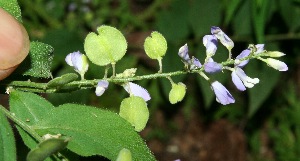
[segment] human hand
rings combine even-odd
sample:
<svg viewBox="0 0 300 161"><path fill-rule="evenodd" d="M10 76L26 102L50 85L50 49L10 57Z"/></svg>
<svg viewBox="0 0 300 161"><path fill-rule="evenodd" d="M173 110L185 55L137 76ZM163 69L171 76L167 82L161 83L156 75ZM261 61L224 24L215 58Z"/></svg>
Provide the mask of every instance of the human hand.
<svg viewBox="0 0 300 161"><path fill-rule="evenodd" d="M0 80L4 79L5 78L10 75L25 58L28 54L29 53L30 43L29 38L27 32L21 23L18 22L14 17L4 10L5 9L0 8Z"/></svg>

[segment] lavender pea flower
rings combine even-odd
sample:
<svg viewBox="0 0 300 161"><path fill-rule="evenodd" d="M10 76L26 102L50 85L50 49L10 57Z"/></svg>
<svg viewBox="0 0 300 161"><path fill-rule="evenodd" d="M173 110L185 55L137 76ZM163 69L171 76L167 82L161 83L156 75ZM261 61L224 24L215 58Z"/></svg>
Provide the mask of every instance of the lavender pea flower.
<svg viewBox="0 0 300 161"><path fill-rule="evenodd" d="M236 87L241 91L247 90L246 89L245 87L250 88L252 88L255 84L259 83L259 79L257 78L252 78L248 77L242 69L238 67L235 67L234 70L231 75L232 76L232 80Z"/></svg>
<svg viewBox="0 0 300 161"><path fill-rule="evenodd" d="M204 68L205 72L209 73L213 73L220 72L222 69L222 65L216 62L214 62L212 58L209 58L207 62L204 64Z"/></svg>
<svg viewBox="0 0 300 161"><path fill-rule="evenodd" d="M126 91L131 95L142 97L145 101L149 101L151 99L150 95L147 90L140 86L134 83L130 82L127 83L123 85L123 86Z"/></svg>
<svg viewBox="0 0 300 161"><path fill-rule="evenodd" d="M67 55L65 59L66 63L71 66L75 68L73 69L81 75L81 79L83 80L84 79L84 75L87 71L89 66L87 58L84 54L82 54L79 51L75 52L74 52Z"/></svg>
<svg viewBox="0 0 300 161"><path fill-rule="evenodd" d="M211 33L219 39L222 44L230 51L231 51L231 50L234 46L234 44L232 40L218 27L214 26L212 26L211 29Z"/></svg>
<svg viewBox="0 0 300 161"><path fill-rule="evenodd" d="M211 56L215 55L215 53L217 49L217 38L213 35L205 35L203 38L203 44L206 48L206 53L207 57L213 57Z"/></svg>
<svg viewBox="0 0 300 161"><path fill-rule="evenodd" d="M222 104L222 105L226 105L232 103L236 102L235 101L235 100L231 94L229 92L222 84L217 81L213 81L215 82L211 83L211 87L214 92L216 96L216 101Z"/></svg>
<svg viewBox="0 0 300 161"><path fill-rule="evenodd" d="M101 96L105 91L108 87L109 83L109 82L105 80L102 80L98 82L95 92L97 96Z"/></svg>

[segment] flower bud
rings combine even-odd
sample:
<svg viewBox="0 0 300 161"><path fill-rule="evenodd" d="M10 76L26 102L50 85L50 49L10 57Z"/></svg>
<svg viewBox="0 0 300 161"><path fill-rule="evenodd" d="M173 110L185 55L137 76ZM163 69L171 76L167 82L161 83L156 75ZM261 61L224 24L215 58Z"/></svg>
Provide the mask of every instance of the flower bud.
<svg viewBox="0 0 300 161"><path fill-rule="evenodd" d="M267 54L265 55L272 57L281 57L287 55L283 53L278 51L269 51L265 53Z"/></svg>
<svg viewBox="0 0 300 161"><path fill-rule="evenodd" d="M151 36L149 36L145 39L144 46L145 51L148 56L152 59L162 59L162 58L165 54L167 50L167 42L163 35L155 31L151 33Z"/></svg>
<svg viewBox="0 0 300 161"><path fill-rule="evenodd" d="M271 67L279 71L287 71L288 69L287 65L283 62L276 59L270 58L266 58L268 59L263 59L264 63L265 62Z"/></svg>
<svg viewBox="0 0 300 161"><path fill-rule="evenodd" d="M145 101L143 98L136 96L132 96L128 98L126 98L121 102L119 115L130 123L131 123L132 126L134 126L136 131L138 132L142 131L145 127L149 118L149 113L146 102Z"/></svg>
<svg viewBox="0 0 300 161"><path fill-rule="evenodd" d="M177 84L173 83L172 86L172 88L169 94L169 100L171 104L174 104L178 102L182 101L186 93L186 88L185 84L184 84L180 82Z"/></svg>

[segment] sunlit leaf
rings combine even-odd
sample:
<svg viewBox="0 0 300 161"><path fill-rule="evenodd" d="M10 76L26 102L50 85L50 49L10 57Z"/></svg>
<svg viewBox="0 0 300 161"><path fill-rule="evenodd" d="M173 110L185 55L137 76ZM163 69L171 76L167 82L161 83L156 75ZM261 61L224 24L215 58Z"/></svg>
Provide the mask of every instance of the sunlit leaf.
<svg viewBox="0 0 300 161"><path fill-rule="evenodd" d="M154 156L151 153L144 142L134 130L130 123L125 120L115 113L93 107L73 104L66 104L53 109L46 115L44 119L36 123L33 127L42 135L49 133L52 134L60 134L71 137L71 141L69 142L68 149L83 156L100 155L112 160L116 159L120 150L124 148L129 149L132 154L133 160L141 160L146 161L155 160Z"/></svg>
<svg viewBox="0 0 300 161"><path fill-rule="evenodd" d="M17 117L22 121L27 123L29 125L33 125L37 122L41 121L45 116L47 112L48 111L53 108L55 107L43 98L35 94L27 92L16 91L12 91L10 94L10 109L15 115ZM36 147L37 141L31 137L28 133L18 126L17 127L17 128L26 146L27 145L31 149Z"/></svg>

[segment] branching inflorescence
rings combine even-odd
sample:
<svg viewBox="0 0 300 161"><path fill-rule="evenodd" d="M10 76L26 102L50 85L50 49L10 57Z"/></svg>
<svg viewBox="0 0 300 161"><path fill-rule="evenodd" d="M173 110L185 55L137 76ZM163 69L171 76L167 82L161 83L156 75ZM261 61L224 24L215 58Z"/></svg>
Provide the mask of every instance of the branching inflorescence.
<svg viewBox="0 0 300 161"><path fill-rule="evenodd" d="M239 91L244 91L248 88L251 88L260 81L258 78L251 78L241 69L248 63L250 59L257 59L267 63L268 66L280 71L287 71L288 68L286 64L274 58L283 56L286 54L276 51L266 51L263 44L251 45L240 53L234 60L231 51L234 46L234 42L218 27L213 26L211 29L211 35L205 35L203 38L203 44L206 49L206 57L202 65L200 61L194 56L190 58L187 44L183 45L179 50L178 54L184 65L185 70L180 74L197 73L210 83L211 88L216 96L216 101L224 105L230 104L235 102L234 98L226 88L221 83L216 80L211 80L206 74L216 73L225 70L231 71L232 81ZM124 99L121 105L120 115L131 123L135 127L138 132L144 128L149 116L148 110L145 111L147 103L142 103L141 101L147 102L151 99L150 95L146 89L132 82L136 80L146 79L146 76L135 76L136 68L127 69L122 74L115 74L115 63L122 58L125 54L127 46L127 42L121 32L112 27L106 26L102 26L97 29L99 34L90 33L85 40L85 51L91 62L101 66L106 66L106 71L103 79L99 80L96 86L96 95L101 96L109 86L109 82L120 80L116 82L122 85L126 91L130 94L130 98ZM182 82L176 83L171 79L172 74L163 75L162 66L162 58L166 53L167 47L167 43L164 37L159 33L155 31L145 40L144 46L146 54L152 59L157 59L159 63L159 70L157 74L153 74L151 78L163 77L168 79L172 86L169 96L169 101L173 104L182 101L186 92L186 86ZM75 52L69 54L66 58L66 62L74 68L81 76L82 81L84 81L84 74L88 68L88 62L85 55L79 52ZM228 59L223 62L214 62L213 57L217 51L218 41L228 49ZM113 75L107 79L107 71L109 68L110 63L113 69ZM132 105L134 104L141 104L140 109ZM143 119L143 125L140 124Z"/></svg>

